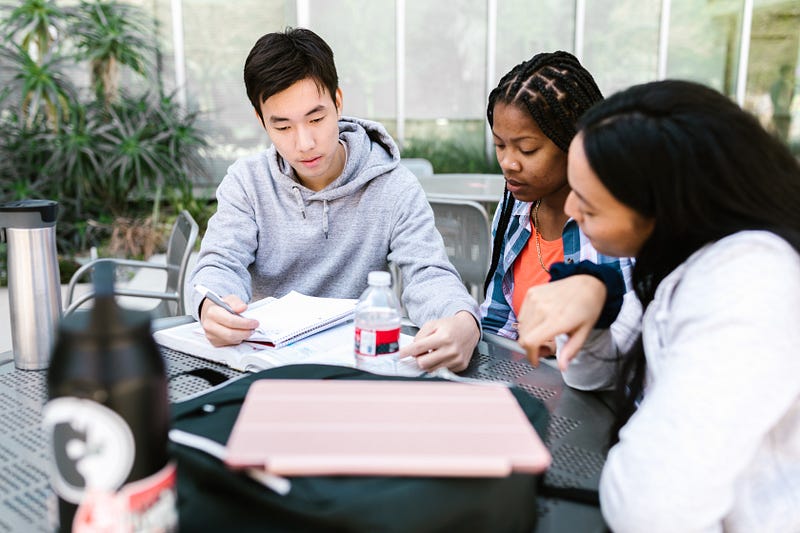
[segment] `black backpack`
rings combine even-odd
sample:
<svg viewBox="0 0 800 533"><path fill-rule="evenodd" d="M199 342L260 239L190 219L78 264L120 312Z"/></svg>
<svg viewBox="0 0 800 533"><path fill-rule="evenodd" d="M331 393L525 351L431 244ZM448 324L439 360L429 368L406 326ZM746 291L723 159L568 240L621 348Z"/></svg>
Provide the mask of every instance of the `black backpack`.
<svg viewBox="0 0 800 533"><path fill-rule="evenodd" d="M218 459L195 448L170 442L170 450L178 465L178 501L181 531L358 531L381 532L470 531L533 531L536 520L536 500L539 475L515 474L502 478L452 478L349 476L291 477L291 491L283 497L243 473L230 470ZM262 379L356 379L387 380L428 379L379 376L354 369L323 365L293 365L266 370L245 376L201 396L172 405L172 427L222 444L226 443L251 382ZM512 388L512 392L540 436L544 439L548 421L548 412L541 402L520 389Z"/></svg>

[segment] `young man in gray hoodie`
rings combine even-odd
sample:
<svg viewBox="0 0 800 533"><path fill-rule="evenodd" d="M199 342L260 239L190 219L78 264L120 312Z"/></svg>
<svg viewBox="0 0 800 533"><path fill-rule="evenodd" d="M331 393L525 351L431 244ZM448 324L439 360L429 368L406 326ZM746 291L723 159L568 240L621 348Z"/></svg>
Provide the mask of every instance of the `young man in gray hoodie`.
<svg viewBox="0 0 800 533"><path fill-rule="evenodd" d="M217 189L218 210L209 222L191 284L201 284L217 292L237 313L246 310L246 302L270 296L280 297L293 290L316 297L357 298L366 287L369 271L387 270L390 260L399 266L403 281L403 302L413 323L423 324L413 343L401 349L400 356L416 356L419 366L427 371L443 366L456 371L465 369L480 335L478 307L447 258L441 237L435 228L433 214L417 178L399 164L399 149L379 123L342 116L342 96L331 48L318 36L308 29L291 29L262 36L252 48L243 68L246 88L257 118L273 144L262 153L235 161ZM238 344L249 336L258 323L232 314L194 293L191 311L201 322L208 339L216 346Z"/></svg>

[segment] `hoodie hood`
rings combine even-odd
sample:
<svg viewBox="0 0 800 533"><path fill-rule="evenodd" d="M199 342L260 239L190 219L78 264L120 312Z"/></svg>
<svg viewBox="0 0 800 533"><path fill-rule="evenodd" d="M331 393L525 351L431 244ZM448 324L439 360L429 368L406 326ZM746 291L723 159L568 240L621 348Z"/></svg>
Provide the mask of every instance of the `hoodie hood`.
<svg viewBox="0 0 800 533"><path fill-rule="evenodd" d="M350 195L374 178L392 171L400 164L400 153L396 144L383 126L377 122L351 117L342 116L339 121L339 139L344 144L347 155L346 162L342 174L321 191L313 191L298 182L293 169L277 152L273 146L268 149L269 165L273 176L280 184L293 190L292 195L298 198L298 193L305 202L318 201L330 201Z"/></svg>
<svg viewBox="0 0 800 533"><path fill-rule="evenodd" d="M245 302L269 296L279 297L293 290L313 296L344 298L357 298L367 286L368 272L388 269L391 262L400 269L403 283L403 299L411 320L418 324L467 310L477 317L477 308L447 257L440 234L436 230L432 210L418 179L399 162L399 150L382 125L364 120L345 118L339 121L339 138L347 148L347 159L342 173L323 190L315 192L298 183L293 172L271 148L233 162L217 189L217 211L209 222L192 280L223 294L236 294ZM202 297L195 292L192 297L192 312L197 314ZM435 287L437 298L431 298L431 287Z"/></svg>

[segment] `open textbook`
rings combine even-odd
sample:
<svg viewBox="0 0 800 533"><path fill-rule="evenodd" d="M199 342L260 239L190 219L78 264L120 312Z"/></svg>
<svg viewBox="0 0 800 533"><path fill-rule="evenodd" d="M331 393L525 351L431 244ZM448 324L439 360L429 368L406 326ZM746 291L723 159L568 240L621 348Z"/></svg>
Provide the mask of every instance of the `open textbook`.
<svg viewBox="0 0 800 533"><path fill-rule="evenodd" d="M269 368L293 364L317 363L360 368L378 374L416 376L423 373L413 358L400 359L395 355L356 359L354 352L354 323L350 321L305 337L291 344L278 348L255 342L244 342L238 345L222 347L215 347L207 340L199 323L194 322L154 332L154 338L159 345L184 353L226 365L236 370L253 372ZM404 346L414 340L410 335L401 334L400 345Z"/></svg>

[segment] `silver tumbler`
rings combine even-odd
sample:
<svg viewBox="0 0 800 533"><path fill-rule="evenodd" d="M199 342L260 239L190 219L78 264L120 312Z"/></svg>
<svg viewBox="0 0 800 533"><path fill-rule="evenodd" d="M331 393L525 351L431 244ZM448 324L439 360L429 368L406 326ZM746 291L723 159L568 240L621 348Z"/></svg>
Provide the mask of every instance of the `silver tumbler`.
<svg viewBox="0 0 800 533"><path fill-rule="evenodd" d="M26 370L40 370L48 367L58 324L61 317L61 291L55 239L57 202L49 200L23 200L0 205L0 231L5 231L8 248L8 287L13 353L16 368Z"/></svg>

